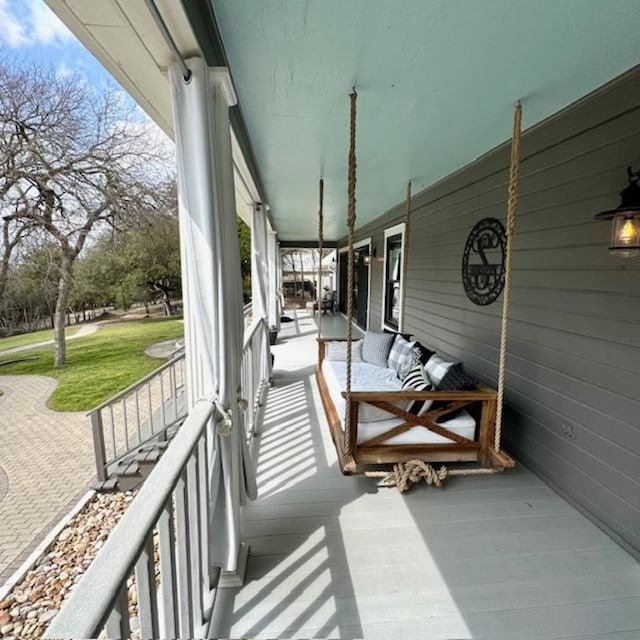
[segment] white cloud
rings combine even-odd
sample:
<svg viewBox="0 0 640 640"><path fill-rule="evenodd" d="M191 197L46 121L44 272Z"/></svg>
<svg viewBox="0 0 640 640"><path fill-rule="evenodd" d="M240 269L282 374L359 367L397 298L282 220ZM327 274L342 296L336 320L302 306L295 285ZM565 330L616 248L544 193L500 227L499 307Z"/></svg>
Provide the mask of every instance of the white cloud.
<svg viewBox="0 0 640 640"><path fill-rule="evenodd" d="M29 38L26 36L24 28L21 22L9 6L9 0L0 0L0 42L12 48L23 46L29 43Z"/></svg>
<svg viewBox="0 0 640 640"><path fill-rule="evenodd" d="M72 34L67 28L42 0L31 0L29 4L29 29L31 37L35 42L46 45L56 43L61 43L73 38Z"/></svg>
<svg viewBox="0 0 640 640"><path fill-rule="evenodd" d="M73 38L72 34L67 28L42 0L26 0L21 3L14 0L0 0L0 43L12 48L16 48L38 44L43 45L61 44Z"/></svg>
<svg viewBox="0 0 640 640"><path fill-rule="evenodd" d="M65 78L73 74L73 70L63 61L57 66L56 71L56 76L61 79Z"/></svg>

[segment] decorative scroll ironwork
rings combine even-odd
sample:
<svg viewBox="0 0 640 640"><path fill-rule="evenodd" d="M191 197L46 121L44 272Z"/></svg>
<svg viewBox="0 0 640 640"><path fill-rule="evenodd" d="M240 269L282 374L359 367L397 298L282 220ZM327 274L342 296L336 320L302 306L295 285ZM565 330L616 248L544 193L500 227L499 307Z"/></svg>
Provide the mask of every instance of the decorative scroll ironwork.
<svg viewBox="0 0 640 640"><path fill-rule="evenodd" d="M462 260L462 279L464 288L468 297L474 304L484 306L493 303L500 295L504 286L505 268L504 263L507 241L505 228L501 222L494 218L485 218L476 224L471 231L467 239Z"/></svg>

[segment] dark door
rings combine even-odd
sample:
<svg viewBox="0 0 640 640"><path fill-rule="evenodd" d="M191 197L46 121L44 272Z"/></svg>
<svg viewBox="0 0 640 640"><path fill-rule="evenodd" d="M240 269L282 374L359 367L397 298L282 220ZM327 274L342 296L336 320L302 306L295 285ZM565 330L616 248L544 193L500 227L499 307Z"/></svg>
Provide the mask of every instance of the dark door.
<svg viewBox="0 0 640 640"><path fill-rule="evenodd" d="M347 274L347 252L339 253L339 288L338 295L339 293L338 307L339 311L346 314L346 310Z"/></svg>
<svg viewBox="0 0 640 640"><path fill-rule="evenodd" d="M361 328L366 329L367 323L367 312L369 289L369 268L365 259L369 251L368 247L364 247L359 249L354 250L354 279L353 283L354 317L355 321ZM340 273L339 286L339 310L343 313L347 314L347 286L348 254L345 252L339 255L339 269Z"/></svg>
<svg viewBox="0 0 640 640"><path fill-rule="evenodd" d="M359 327L367 329L367 317L369 272L369 268L365 259L369 252L368 246L354 251L354 318Z"/></svg>

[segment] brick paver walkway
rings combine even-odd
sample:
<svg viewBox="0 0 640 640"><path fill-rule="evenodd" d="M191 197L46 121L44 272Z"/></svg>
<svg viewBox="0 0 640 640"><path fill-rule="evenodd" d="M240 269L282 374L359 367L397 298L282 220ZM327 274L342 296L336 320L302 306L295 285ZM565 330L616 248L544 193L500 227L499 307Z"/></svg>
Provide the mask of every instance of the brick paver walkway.
<svg viewBox="0 0 640 640"><path fill-rule="evenodd" d="M6 493L2 489L3 482L0 478L0 585L13 573L55 522L87 488L95 473L91 433L88 419L84 413L60 413L49 410L44 403L56 387L56 380L40 376L0 376L0 389L4 392L0 399L0 466L6 477L5 485Z"/></svg>

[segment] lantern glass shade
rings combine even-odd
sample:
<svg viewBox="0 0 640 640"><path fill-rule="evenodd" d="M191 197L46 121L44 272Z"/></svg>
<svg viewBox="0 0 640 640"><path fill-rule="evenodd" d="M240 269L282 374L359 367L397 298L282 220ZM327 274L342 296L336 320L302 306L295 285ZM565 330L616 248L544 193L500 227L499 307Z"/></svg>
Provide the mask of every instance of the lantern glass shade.
<svg viewBox="0 0 640 640"><path fill-rule="evenodd" d="M635 214L616 215L612 220L612 232L610 249L610 253L622 257L634 257L640 255L640 210Z"/></svg>
<svg viewBox="0 0 640 640"><path fill-rule="evenodd" d="M621 200L619 206L615 209L601 212L594 217L598 220L611 220L612 229L610 246L609 250L610 254L626 258L640 255L640 172L627 167L628 185L621 193Z"/></svg>

